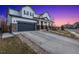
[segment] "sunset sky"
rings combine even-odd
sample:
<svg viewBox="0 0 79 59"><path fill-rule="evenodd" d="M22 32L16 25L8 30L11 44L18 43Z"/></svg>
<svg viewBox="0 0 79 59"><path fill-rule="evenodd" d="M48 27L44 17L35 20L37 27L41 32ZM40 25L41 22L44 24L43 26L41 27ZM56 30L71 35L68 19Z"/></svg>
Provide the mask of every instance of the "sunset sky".
<svg viewBox="0 0 79 59"><path fill-rule="evenodd" d="M79 22L79 6L75 5L76 6L72 5L68 6L70 5L42 5L44 6L40 5L33 5L31 6L33 9L37 14L41 14L45 12L48 12L51 18L51 20L54 20L56 26L60 26L64 24L68 24L66 23L72 24L76 22ZM3 15L6 19L7 17L7 12L8 8L14 9L17 10L21 10L22 6L23 7L25 6L17 5L12 5L14 6L10 5L6 6L7 5L0 5L0 15Z"/></svg>

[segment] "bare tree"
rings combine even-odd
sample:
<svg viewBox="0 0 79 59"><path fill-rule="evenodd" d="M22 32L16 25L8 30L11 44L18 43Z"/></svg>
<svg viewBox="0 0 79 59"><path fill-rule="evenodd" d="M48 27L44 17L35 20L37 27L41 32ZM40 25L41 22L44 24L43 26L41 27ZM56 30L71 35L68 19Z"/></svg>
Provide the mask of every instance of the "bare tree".
<svg viewBox="0 0 79 59"><path fill-rule="evenodd" d="M62 24L61 29L62 30L64 30L64 26Z"/></svg>
<svg viewBox="0 0 79 59"><path fill-rule="evenodd" d="M0 40L2 40L2 20L0 18Z"/></svg>

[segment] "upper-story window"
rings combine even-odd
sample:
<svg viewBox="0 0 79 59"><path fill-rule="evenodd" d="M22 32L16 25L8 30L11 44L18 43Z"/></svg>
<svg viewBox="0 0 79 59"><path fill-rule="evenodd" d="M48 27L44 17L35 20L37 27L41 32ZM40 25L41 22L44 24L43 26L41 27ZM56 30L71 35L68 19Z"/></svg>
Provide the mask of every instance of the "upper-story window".
<svg viewBox="0 0 79 59"><path fill-rule="evenodd" d="M30 16L32 16L32 13L30 11Z"/></svg>
<svg viewBox="0 0 79 59"><path fill-rule="evenodd" d="M35 14L30 12L30 16L35 16L33 15Z"/></svg>
<svg viewBox="0 0 79 59"><path fill-rule="evenodd" d="M24 9L24 11L24 16L26 13Z"/></svg>
<svg viewBox="0 0 79 59"><path fill-rule="evenodd" d="M24 9L24 15L29 15L29 11L26 12Z"/></svg>
<svg viewBox="0 0 79 59"><path fill-rule="evenodd" d="M27 11L27 15L29 15L29 11Z"/></svg>

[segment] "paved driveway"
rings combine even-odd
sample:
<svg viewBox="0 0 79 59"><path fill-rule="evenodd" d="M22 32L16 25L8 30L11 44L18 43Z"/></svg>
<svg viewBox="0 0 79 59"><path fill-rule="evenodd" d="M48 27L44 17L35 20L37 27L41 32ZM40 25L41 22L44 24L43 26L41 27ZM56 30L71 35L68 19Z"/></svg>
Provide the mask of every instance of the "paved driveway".
<svg viewBox="0 0 79 59"><path fill-rule="evenodd" d="M72 39L65 37L53 34L47 32L37 31L29 31L31 32L26 32L22 33L22 34L30 39L38 45L50 53L60 54L64 53L63 54L65 53L67 54L74 53L79 53L79 43L76 41Z"/></svg>

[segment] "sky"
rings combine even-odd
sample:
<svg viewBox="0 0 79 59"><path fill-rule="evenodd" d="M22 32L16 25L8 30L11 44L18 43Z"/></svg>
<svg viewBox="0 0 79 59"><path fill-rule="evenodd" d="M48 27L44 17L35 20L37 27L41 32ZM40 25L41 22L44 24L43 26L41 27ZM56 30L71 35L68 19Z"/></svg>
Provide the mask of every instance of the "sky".
<svg viewBox="0 0 79 59"><path fill-rule="evenodd" d="M36 13L37 14L41 14L45 12L49 12L48 13L51 18L51 20L53 20L55 25L58 26L60 26L64 24L72 24L76 22L79 22L79 6L77 5L30 5L32 8ZM0 5L0 15L5 16L3 17L7 18L7 14L8 8L14 9L17 10L22 10L20 9L26 5Z"/></svg>

